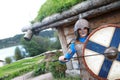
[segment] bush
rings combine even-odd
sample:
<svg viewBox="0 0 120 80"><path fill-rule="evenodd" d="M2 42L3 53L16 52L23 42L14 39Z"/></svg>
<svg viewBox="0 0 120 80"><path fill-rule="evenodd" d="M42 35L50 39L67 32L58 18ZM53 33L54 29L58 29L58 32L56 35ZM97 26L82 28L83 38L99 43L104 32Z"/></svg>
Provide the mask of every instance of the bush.
<svg viewBox="0 0 120 80"><path fill-rule="evenodd" d="M52 63L54 62L50 62L49 65L48 69L51 73L52 71L53 76L56 78L66 77L65 76L66 65L61 64L58 62Z"/></svg>
<svg viewBox="0 0 120 80"><path fill-rule="evenodd" d="M65 64L61 64L58 62L52 62L52 60L50 61L42 62L37 66L39 67L36 67L35 71L34 69L34 76L35 76L46 73L47 72L51 72L55 78L58 78L65 77L66 64L65 66ZM61 53L58 52L54 54L57 54L50 59L53 59L55 60L58 59L58 57L59 57Z"/></svg>
<svg viewBox="0 0 120 80"><path fill-rule="evenodd" d="M15 50L15 54L14 55L16 60L20 60L20 59L24 58L22 55L20 50L19 47L16 47Z"/></svg>
<svg viewBox="0 0 120 80"><path fill-rule="evenodd" d="M6 57L5 60L6 63L9 64L13 61L12 60L11 57Z"/></svg>
<svg viewBox="0 0 120 80"><path fill-rule="evenodd" d="M53 72L52 73L55 78L58 78L65 77L66 64L65 66L65 64L61 64L61 63L57 61L58 62L52 62L52 59L49 63L48 61L48 67L47 68L49 72ZM56 55L51 58L54 60L58 60L59 56L63 53L57 52L55 53Z"/></svg>
<svg viewBox="0 0 120 80"><path fill-rule="evenodd" d="M43 74L46 72L46 67L45 69L46 63L44 62L40 63L35 69L33 75L36 76Z"/></svg>

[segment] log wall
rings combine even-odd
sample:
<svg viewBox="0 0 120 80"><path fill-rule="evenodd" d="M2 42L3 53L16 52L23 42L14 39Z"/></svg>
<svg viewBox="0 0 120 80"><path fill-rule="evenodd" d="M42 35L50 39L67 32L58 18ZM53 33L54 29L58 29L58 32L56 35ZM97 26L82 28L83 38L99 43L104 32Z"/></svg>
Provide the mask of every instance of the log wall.
<svg viewBox="0 0 120 80"><path fill-rule="evenodd" d="M116 10L118 11L113 11L109 13L104 14L93 18L88 19L89 23L90 21L90 26L92 30L93 30L98 27L102 25L109 24L120 24L120 10ZM71 25L60 27L63 28L62 33L64 35L59 36L60 40L64 40L60 38L65 37L65 41L66 42L62 41L64 43L61 43L61 45L65 45L65 43L67 48L67 43L68 45L70 41L74 38L75 38L74 31L73 30L74 26L75 22L73 25Z"/></svg>
<svg viewBox="0 0 120 80"><path fill-rule="evenodd" d="M120 10L116 10L118 11L113 11L109 13L107 13L97 17L89 19L90 22L90 26L93 28L91 29L94 29L102 25L108 24L112 24L110 23L115 24L120 24Z"/></svg>

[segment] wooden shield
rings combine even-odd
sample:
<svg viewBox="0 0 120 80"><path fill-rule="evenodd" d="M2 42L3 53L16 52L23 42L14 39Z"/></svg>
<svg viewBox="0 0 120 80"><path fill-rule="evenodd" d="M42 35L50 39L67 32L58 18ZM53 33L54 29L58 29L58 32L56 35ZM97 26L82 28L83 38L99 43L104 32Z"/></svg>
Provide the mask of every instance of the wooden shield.
<svg viewBox="0 0 120 80"><path fill-rule="evenodd" d="M98 79L107 80L105 79L111 80L120 79L120 26L118 25L113 24L109 24L107 25L101 26L93 31L88 37L83 50L83 56L91 55L95 55L97 56L94 56L84 57L83 60L86 67L86 68L91 75L92 73L92 76ZM106 49L110 48L113 47L117 49L118 53L117 52L117 57L112 60L107 58L105 55L105 53ZM98 55L96 55L97 53Z"/></svg>

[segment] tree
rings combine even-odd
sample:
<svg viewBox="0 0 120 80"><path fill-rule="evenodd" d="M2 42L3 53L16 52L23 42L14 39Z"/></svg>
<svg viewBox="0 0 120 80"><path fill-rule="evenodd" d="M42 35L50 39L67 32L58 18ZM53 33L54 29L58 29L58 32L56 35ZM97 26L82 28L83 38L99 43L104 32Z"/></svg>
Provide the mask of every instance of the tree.
<svg viewBox="0 0 120 80"><path fill-rule="evenodd" d="M11 57L6 57L5 60L6 63L9 64L13 61L12 60Z"/></svg>
<svg viewBox="0 0 120 80"><path fill-rule="evenodd" d="M61 49L61 45L59 40L58 33L56 32L54 32L54 36L56 39L56 41L52 43L51 44L51 48L54 49Z"/></svg>
<svg viewBox="0 0 120 80"><path fill-rule="evenodd" d="M20 47L16 47L15 50L15 55L14 55L16 60L19 60L23 58L23 57L19 48Z"/></svg>
<svg viewBox="0 0 120 80"><path fill-rule="evenodd" d="M35 56L40 54L46 51L56 49L61 49L61 47L57 34L57 33L54 29L53 33L54 31L54 36L51 30L50 33L49 31L45 31L43 32L45 33L41 32L43 35L44 33L44 37L40 36L36 36L34 35L31 40L32 41L25 41L22 37L21 39L21 43L29 54L29 56ZM55 42L51 41L50 42L50 38L53 36L58 38L57 39ZM48 36L48 32L49 32L49 34Z"/></svg>
<svg viewBox="0 0 120 80"><path fill-rule="evenodd" d="M35 56L44 52L48 50L49 44L49 40L39 36L32 36L34 37L30 40L32 41L27 42L29 41L25 41L22 37L21 42L21 44L25 46L23 47L29 52L29 56Z"/></svg>
<svg viewBox="0 0 120 80"><path fill-rule="evenodd" d="M46 38L44 37L49 38L55 37L54 36L55 30L44 30L46 31L41 31L39 34L39 36Z"/></svg>

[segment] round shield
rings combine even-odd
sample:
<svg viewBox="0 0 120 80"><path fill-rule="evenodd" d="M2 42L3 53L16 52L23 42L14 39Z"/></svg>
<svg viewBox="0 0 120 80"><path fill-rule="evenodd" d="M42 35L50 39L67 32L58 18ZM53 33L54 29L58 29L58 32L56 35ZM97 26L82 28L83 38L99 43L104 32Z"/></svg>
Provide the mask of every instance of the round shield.
<svg viewBox="0 0 120 80"><path fill-rule="evenodd" d="M109 24L107 25L101 26L93 31L88 37L83 50L83 56L87 56L83 58L84 63L86 67L86 68L91 75L96 78L102 80L100 79L105 80L113 80L120 79L120 27L119 25ZM94 56L91 56L92 55Z"/></svg>

